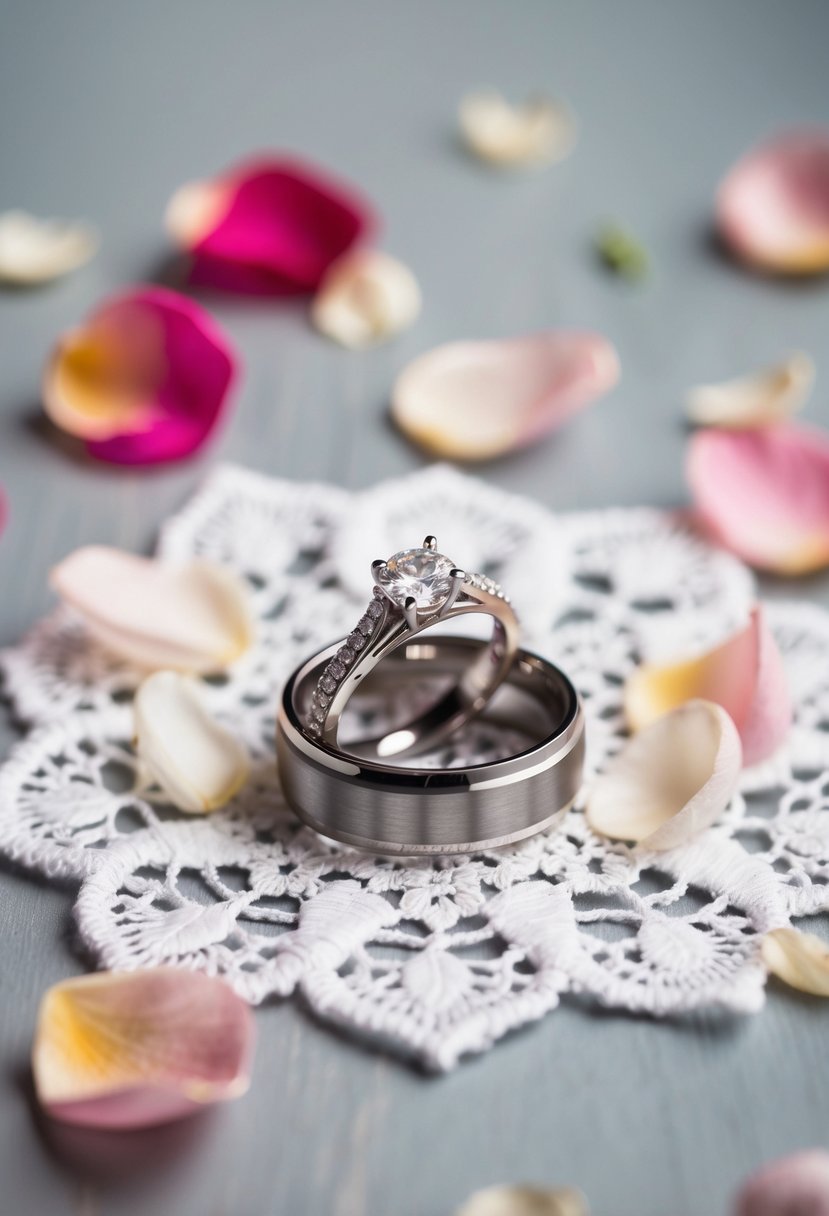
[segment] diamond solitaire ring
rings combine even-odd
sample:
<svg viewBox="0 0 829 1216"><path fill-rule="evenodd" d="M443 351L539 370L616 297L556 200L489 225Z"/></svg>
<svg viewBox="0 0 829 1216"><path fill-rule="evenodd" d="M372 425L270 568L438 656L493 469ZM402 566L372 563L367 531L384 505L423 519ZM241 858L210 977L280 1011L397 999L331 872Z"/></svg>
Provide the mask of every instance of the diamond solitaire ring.
<svg viewBox="0 0 829 1216"><path fill-rule="evenodd" d="M315 687L304 723L309 736L336 750L340 715L356 687L391 651L433 625L468 613L486 614L494 620L491 639L445 693L419 717L379 739L368 739L349 749L369 759L411 755L433 748L481 710L509 672L518 647L519 625L508 599L497 583L487 576L467 573L438 551L435 537L427 536L422 547L406 550L371 564L376 589L364 615L324 668Z"/></svg>

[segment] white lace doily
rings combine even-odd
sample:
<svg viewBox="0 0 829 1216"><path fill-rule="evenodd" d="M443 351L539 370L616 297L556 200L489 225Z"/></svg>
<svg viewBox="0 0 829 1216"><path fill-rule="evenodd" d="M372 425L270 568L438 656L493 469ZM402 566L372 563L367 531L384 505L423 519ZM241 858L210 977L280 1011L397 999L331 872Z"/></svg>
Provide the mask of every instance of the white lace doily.
<svg viewBox="0 0 829 1216"><path fill-rule="evenodd" d="M321 840L297 823L282 802L273 764L273 711L280 683L302 656L347 632L363 609L371 560L435 532L444 551L503 582L523 619L528 644L566 667L583 694L588 721L588 770L593 772L621 742L621 684L638 659L717 640L746 616L754 585L741 564L702 543L669 514L643 508L558 516L442 466L355 496L329 487L278 482L235 468L222 468L162 534L160 552L173 559L197 553L228 564L249 580L260 622L259 643L225 678L205 682L213 710L246 739L255 757L254 779L230 808L203 818L178 814L147 786L132 753L130 696L139 676L100 651L69 612L60 609L1 659L7 694L31 730L0 771L0 850L42 873L80 880L76 919L84 942L102 967L129 968L166 963L222 974L251 1003L298 992L317 1014L441 1070L555 1008L565 993L618 1009L669 1015L707 1006L754 1013L763 1004L765 976L758 953L759 933L829 907L829 614L803 603L775 604L767 610L790 675L798 716L785 750L769 763L744 773L741 788L721 822L685 848L656 856L594 837L577 806L559 830L504 851L445 861L377 860Z"/></svg>

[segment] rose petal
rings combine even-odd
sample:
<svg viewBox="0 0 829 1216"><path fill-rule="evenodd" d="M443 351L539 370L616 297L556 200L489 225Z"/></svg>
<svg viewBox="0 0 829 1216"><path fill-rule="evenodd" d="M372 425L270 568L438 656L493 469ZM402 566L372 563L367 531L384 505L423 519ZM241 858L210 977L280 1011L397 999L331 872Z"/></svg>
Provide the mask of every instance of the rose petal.
<svg viewBox="0 0 829 1216"><path fill-rule="evenodd" d="M421 304L420 289L414 276L407 266L386 254L376 251L356 251L338 260L325 275L312 306L312 319L320 331L349 348L363 348L382 341L409 327L419 315Z"/></svg>
<svg viewBox="0 0 829 1216"><path fill-rule="evenodd" d="M720 187L716 206L719 231L734 253L748 263L770 271L798 274L820 272L829 268L829 129L799 129L779 135L749 153L734 166Z"/></svg>
<svg viewBox="0 0 829 1216"><path fill-rule="evenodd" d="M625 712L630 728L635 731L642 729L677 707L693 699L712 701L723 707L734 722L740 735L745 763L751 765L771 755L785 739L791 723L792 707L780 654L759 607L755 607L747 624L720 645L698 656L667 665L647 664L640 667L628 678L624 693Z"/></svg>
<svg viewBox="0 0 829 1216"><path fill-rule="evenodd" d="M314 291L333 262L376 226L370 206L350 189L328 178L318 170L291 159L265 157L242 164L210 181L190 183L175 193L168 207L165 224L176 243L193 257L191 277L196 283L244 293L279 294Z"/></svg>
<svg viewBox="0 0 829 1216"><path fill-rule="evenodd" d="M526 1186L511 1185L491 1187L474 1192L456 1212L456 1216L589 1216L589 1210L584 1195L572 1188L544 1189Z"/></svg>
<svg viewBox="0 0 829 1216"><path fill-rule="evenodd" d="M157 783L180 810L199 813L211 811L224 805L244 786L249 774L249 756L242 742L212 719L204 706L193 681L172 671L159 671L147 678L138 689L134 702L135 744L137 753Z"/></svg>
<svg viewBox="0 0 829 1216"><path fill-rule="evenodd" d="M241 1096L248 1088L254 1029L250 1008L220 979L170 968L159 968L131 973L104 973L67 980L50 988L41 1002L32 1060L37 1099L53 1118L90 1127L131 1128L162 1123L192 1113L207 1104Z"/></svg>
<svg viewBox="0 0 829 1216"><path fill-rule="evenodd" d="M253 628L246 586L228 570L201 559L184 565L172 565L103 547L92 546L78 549L52 570L50 582L56 593L82 615L92 634L112 652L140 666L156 669L167 668L202 674L221 671L252 645Z"/></svg>
<svg viewBox="0 0 829 1216"><path fill-rule="evenodd" d="M595 333L561 330L507 340L455 342L435 348L411 362L399 376L393 388L392 415L405 435L435 455L462 460L483 460L529 444L550 431L615 385L620 372L616 351L605 338Z"/></svg>
<svg viewBox="0 0 829 1216"><path fill-rule="evenodd" d="M31 286L54 280L85 264L93 257L98 247L98 236L88 225L59 220L41 220L22 211L9 211L0 215L0 282L18 286Z"/></svg>
<svg viewBox="0 0 829 1216"><path fill-rule="evenodd" d="M813 360L804 352L796 352L779 363L756 372L720 383L700 386L691 390L688 397L687 412L690 421L698 425L737 428L763 427L783 421L800 409L811 392L815 371Z"/></svg>
<svg viewBox="0 0 829 1216"><path fill-rule="evenodd" d="M813 995L829 997L829 945L816 935L789 928L781 928L765 933L762 944L762 958L769 971L791 987Z"/></svg>
<svg viewBox="0 0 829 1216"><path fill-rule="evenodd" d="M562 159L570 153L576 141L576 127L574 117L567 106L544 98L534 98L521 105L512 105L498 92L488 91L467 95L461 102L459 117L462 136L469 149L482 160L498 166L513 166L547 163Z"/></svg>
<svg viewBox="0 0 829 1216"><path fill-rule="evenodd" d="M58 427L87 441L88 451L97 458L123 464L167 462L188 456L203 444L217 425L226 407L235 373L235 355L221 330L201 306L175 293L160 288L138 288L103 303L82 327L64 335L57 345L44 372L43 391L45 411Z"/></svg>
<svg viewBox="0 0 829 1216"><path fill-rule="evenodd" d="M687 473L695 505L702 522L717 541L751 565L785 575L800 575L829 565L829 438L819 431L790 423L761 429L734 431L704 430L691 437Z"/></svg>
<svg viewBox="0 0 829 1216"><path fill-rule="evenodd" d="M611 839L634 841L653 851L678 847L710 826L727 806L737 786L741 765L741 747L738 733L729 715L719 706L709 701L693 700L658 719L629 741L593 784L585 811L592 830Z"/></svg>
<svg viewBox="0 0 829 1216"><path fill-rule="evenodd" d="M743 1185L737 1195L734 1207L734 1216L829 1216L829 1153L821 1149L814 1149L789 1156L766 1165L752 1174Z"/></svg>

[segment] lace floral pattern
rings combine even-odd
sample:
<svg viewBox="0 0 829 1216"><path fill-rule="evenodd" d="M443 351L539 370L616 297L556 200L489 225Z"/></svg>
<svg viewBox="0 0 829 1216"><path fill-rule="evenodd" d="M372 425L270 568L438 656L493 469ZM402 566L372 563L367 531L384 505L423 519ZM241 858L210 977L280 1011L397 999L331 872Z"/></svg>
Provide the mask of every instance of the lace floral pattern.
<svg viewBox="0 0 829 1216"><path fill-rule="evenodd" d="M567 668L582 693L588 718L588 779L621 744L623 679L640 659L718 640L745 617L754 592L751 577L739 563L701 542L675 515L643 508L557 516L441 466L355 496L329 487L280 483L236 468L222 468L161 534L160 553L171 560L199 554L230 565L248 580L259 621L258 643L224 678L204 682L212 710L245 738L254 756L254 778L231 806L204 819L182 815L161 801L132 752L130 698L139 674L100 652L71 613L60 609L1 659L6 691L30 731L0 770L0 850L36 870L80 881L76 915L83 940L102 967L129 968L165 963L222 974L251 1003L298 993L317 1014L438 1069L451 1069L464 1054L487 1048L506 1032L550 1012L568 994L612 1008L667 1015L705 1006L752 1013L763 1004L765 975L759 956L759 933L829 907L829 613L797 602L769 605L769 617L786 662L797 706L796 724L782 753L743 775L741 788L720 822L688 846L659 856L594 837L577 804L560 829L505 850L463 859L375 859L324 840L299 825L282 801L273 763L274 706L279 685L302 656L349 631L366 598L368 562L432 532L449 554L503 583L523 620L528 643Z"/></svg>

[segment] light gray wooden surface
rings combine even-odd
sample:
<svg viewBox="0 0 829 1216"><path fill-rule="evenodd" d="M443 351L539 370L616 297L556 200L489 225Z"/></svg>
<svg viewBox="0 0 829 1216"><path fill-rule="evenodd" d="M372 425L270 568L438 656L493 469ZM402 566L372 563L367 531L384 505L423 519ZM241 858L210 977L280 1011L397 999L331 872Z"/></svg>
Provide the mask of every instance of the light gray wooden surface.
<svg viewBox="0 0 829 1216"><path fill-rule="evenodd" d="M211 461L224 456L288 478L327 478L355 488L422 463L385 422L386 395L394 373L416 352L453 337L511 334L551 324L595 325L618 343L625 373L621 388L554 440L482 471L492 481L558 507L683 502L681 400L687 384L732 373L795 346L811 350L820 368L813 418L827 422L829 290L826 283L783 286L741 274L715 254L707 228L715 182L736 154L774 125L829 118L829 7L820 0L558 2L537 0L331 0L34 1L25 5L5 1L0 41L0 206L89 217L103 229L104 249L91 267L49 290L0 295L0 480L11 498L12 520L0 543L0 644L12 643L47 606L47 568L78 543L97 541L146 550L162 517L181 503ZM741 1175L766 1158L827 1139L829 1092L825 1083L827 1013L819 1004L772 990L766 1013L752 1019L662 1024L565 1008L445 1078L427 1078L317 1025L293 1005L262 1010L256 1077L250 1097L200 1124L124 1142L98 1156L97 1171L77 1146L55 1145L36 1124L29 1103L27 1056L37 1000L47 985L84 967L72 940L71 893L5 867L0 874L0 1216L445 1216L474 1188L506 1179L578 1184L590 1195L595 1216L718 1216ZM245 356L247 370L238 411L219 444L196 464L139 475L82 463L38 422L38 374L52 338L111 288L156 276L166 254L160 214L173 187L254 149L293 148L350 178L374 198L385 220L387 246L415 267L427 301L422 323L396 345L365 356L341 352L311 333L298 303L212 301ZM582 120L582 143L565 165L529 177L493 177L467 160L454 143L453 120L458 96L475 84L495 84L518 96L537 88L568 95ZM653 283L639 292L605 278L591 259L590 238L606 216L626 222L646 240L658 267ZM829 599L825 577L798 584L795 593Z"/></svg>

